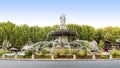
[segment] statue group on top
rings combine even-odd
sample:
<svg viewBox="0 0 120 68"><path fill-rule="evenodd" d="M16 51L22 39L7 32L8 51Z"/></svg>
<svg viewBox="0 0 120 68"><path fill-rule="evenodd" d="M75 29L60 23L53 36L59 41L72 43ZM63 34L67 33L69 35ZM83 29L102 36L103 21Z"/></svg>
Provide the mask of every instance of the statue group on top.
<svg viewBox="0 0 120 68"><path fill-rule="evenodd" d="M65 22L66 24L66 19L64 14L63 13L60 17L60 29L67 29L66 25Z"/></svg>

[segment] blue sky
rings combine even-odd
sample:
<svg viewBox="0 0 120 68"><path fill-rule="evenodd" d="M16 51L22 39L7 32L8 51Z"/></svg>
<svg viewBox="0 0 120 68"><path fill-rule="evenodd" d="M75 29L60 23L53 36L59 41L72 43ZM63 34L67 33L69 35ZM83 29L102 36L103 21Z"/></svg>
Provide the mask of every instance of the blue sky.
<svg viewBox="0 0 120 68"><path fill-rule="evenodd" d="M90 25L96 28L104 27L109 26L119 26L120 28L120 0L0 0L0 22L3 22L10 21L16 24L16 25L27 24L30 26L36 26L34 25L43 26L51 26L57 24L59 24L59 18L61 14L66 14L67 24L74 23L72 24L86 25Z"/></svg>

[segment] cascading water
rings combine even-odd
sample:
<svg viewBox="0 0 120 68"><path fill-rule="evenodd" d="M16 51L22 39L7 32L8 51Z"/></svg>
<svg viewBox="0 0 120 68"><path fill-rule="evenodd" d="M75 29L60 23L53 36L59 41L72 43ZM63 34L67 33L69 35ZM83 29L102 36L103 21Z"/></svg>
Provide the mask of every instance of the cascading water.
<svg viewBox="0 0 120 68"><path fill-rule="evenodd" d="M82 49L86 47L87 46L83 46L84 44L82 43L88 43L89 46L89 42L86 42L82 40L79 40L79 38L80 38L78 33L74 31L68 29L65 23L66 23L66 19L64 14L60 16L60 23L59 28L61 29L58 30L50 31L47 35L44 41L43 42L39 42L32 45L31 44L31 48L36 50L37 52L39 49L39 52L42 48L49 47L47 46L51 47L49 51L52 51L50 53L53 55L55 51L54 51L56 47L60 47L62 49L64 48L68 48L70 55L71 53L71 46L74 46L78 49ZM73 37L73 36L77 38L77 40L73 41L71 41L67 38ZM53 39L51 40L49 40L49 36L52 36Z"/></svg>

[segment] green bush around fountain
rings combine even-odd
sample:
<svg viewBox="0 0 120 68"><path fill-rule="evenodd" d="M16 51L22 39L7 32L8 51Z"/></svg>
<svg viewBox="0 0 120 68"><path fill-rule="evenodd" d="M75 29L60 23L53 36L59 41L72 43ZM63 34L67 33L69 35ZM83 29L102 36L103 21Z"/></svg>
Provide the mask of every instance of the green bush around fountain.
<svg viewBox="0 0 120 68"><path fill-rule="evenodd" d="M45 49L41 49L41 54L44 55L51 53L49 51Z"/></svg>
<svg viewBox="0 0 120 68"><path fill-rule="evenodd" d="M70 51L67 49L63 49L60 53L60 55L65 55L70 54Z"/></svg>
<svg viewBox="0 0 120 68"><path fill-rule="evenodd" d="M0 49L0 59L2 56L2 54L7 53L12 53L12 51L6 50L6 51L2 49Z"/></svg>
<svg viewBox="0 0 120 68"><path fill-rule="evenodd" d="M56 58L61 59L69 59L74 57L70 54L70 53L69 49L64 49L54 55L55 59L58 59Z"/></svg>
<svg viewBox="0 0 120 68"><path fill-rule="evenodd" d="M105 54L107 55L103 54L105 55L101 54L104 53L104 50L102 49L97 51L95 57L96 55L96 59L108 59L109 57L109 55Z"/></svg>
<svg viewBox="0 0 120 68"><path fill-rule="evenodd" d="M86 50L81 50L79 51L78 52L78 56L84 57L88 54L84 51Z"/></svg>
<svg viewBox="0 0 120 68"><path fill-rule="evenodd" d="M86 50L79 50L77 53L76 57L79 59L80 58L84 58L84 59L88 57L87 54Z"/></svg>
<svg viewBox="0 0 120 68"><path fill-rule="evenodd" d="M51 55L41 55L35 54L35 59L50 59L51 57Z"/></svg>
<svg viewBox="0 0 120 68"><path fill-rule="evenodd" d="M98 50L96 53L95 51L95 55L96 59L109 59L109 55L110 56L106 51L106 54L101 54L105 52L103 51L105 50L102 49Z"/></svg>
<svg viewBox="0 0 120 68"><path fill-rule="evenodd" d="M45 49L41 49L41 51L37 53L35 53L35 59L50 59L51 57L51 55L49 53L51 52Z"/></svg>
<svg viewBox="0 0 120 68"><path fill-rule="evenodd" d="M1 49L0 52L0 57L1 59L3 52L4 54L4 50Z"/></svg>
<svg viewBox="0 0 120 68"><path fill-rule="evenodd" d="M20 59L24 59L26 57L22 55L18 55L17 58Z"/></svg>
<svg viewBox="0 0 120 68"><path fill-rule="evenodd" d="M96 59L109 59L109 55L96 55Z"/></svg>
<svg viewBox="0 0 120 68"><path fill-rule="evenodd" d="M111 49L110 54L112 54L113 58L120 58L120 50L112 50Z"/></svg>
<svg viewBox="0 0 120 68"><path fill-rule="evenodd" d="M5 58L10 59L14 59L14 56L5 56Z"/></svg>
<svg viewBox="0 0 120 68"><path fill-rule="evenodd" d="M25 58L31 58L31 57L33 53L33 51L31 50L27 50L25 53Z"/></svg>
<svg viewBox="0 0 120 68"><path fill-rule="evenodd" d="M5 51L1 49L0 52L0 56L2 56L2 55L4 52Z"/></svg>
<svg viewBox="0 0 120 68"><path fill-rule="evenodd" d="M75 50L71 50L71 55L77 55L77 51Z"/></svg>

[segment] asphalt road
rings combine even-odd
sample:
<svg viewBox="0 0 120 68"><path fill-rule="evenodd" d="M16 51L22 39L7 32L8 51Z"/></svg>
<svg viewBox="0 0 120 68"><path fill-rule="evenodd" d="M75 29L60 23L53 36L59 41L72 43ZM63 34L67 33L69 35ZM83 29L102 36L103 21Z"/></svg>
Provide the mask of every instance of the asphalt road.
<svg viewBox="0 0 120 68"><path fill-rule="evenodd" d="M120 60L83 60L75 61L71 60L67 61L27 61L13 60L0 60L0 68L120 68Z"/></svg>

